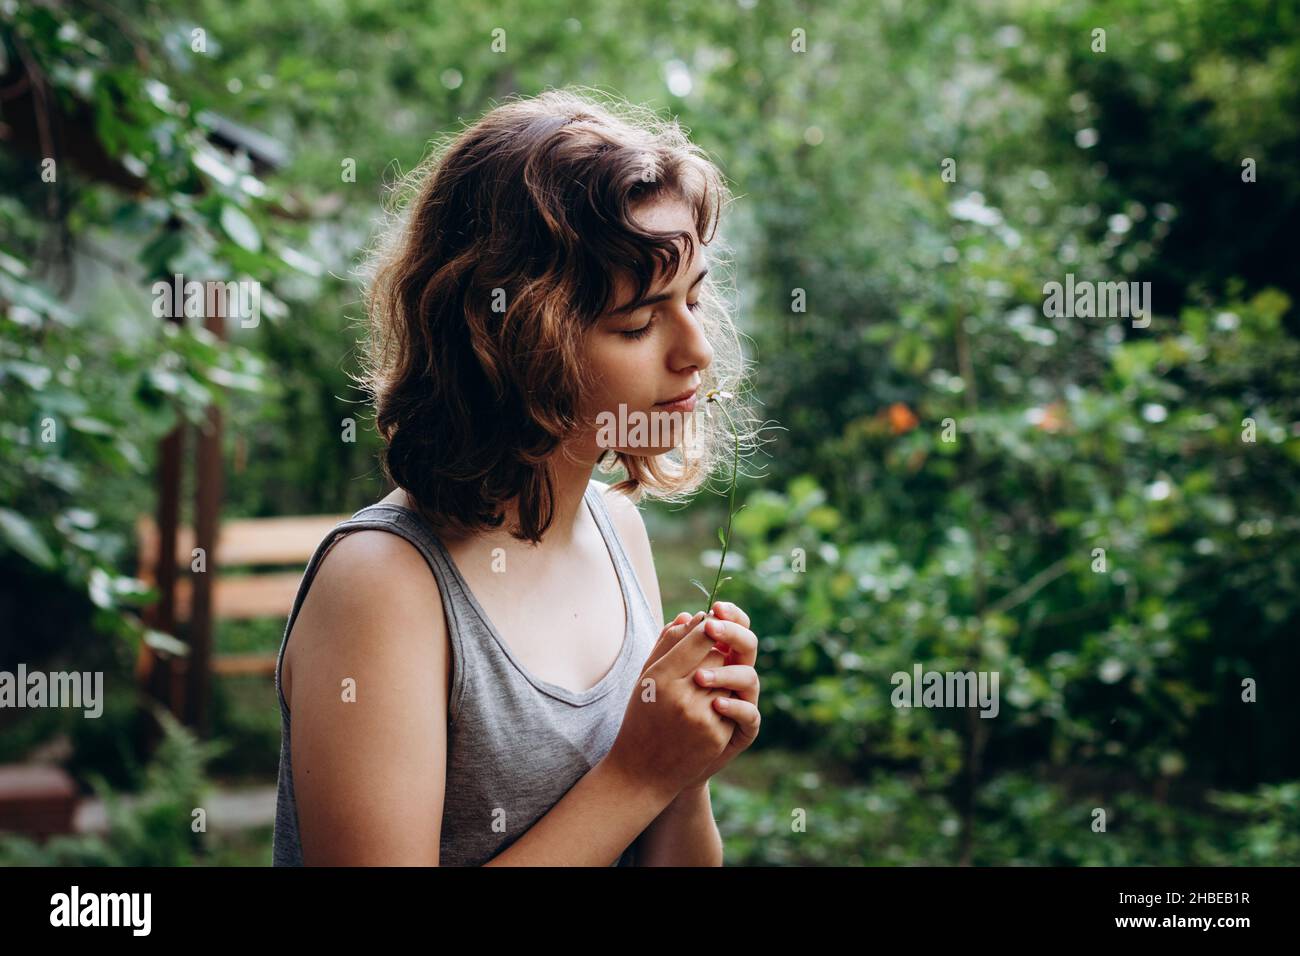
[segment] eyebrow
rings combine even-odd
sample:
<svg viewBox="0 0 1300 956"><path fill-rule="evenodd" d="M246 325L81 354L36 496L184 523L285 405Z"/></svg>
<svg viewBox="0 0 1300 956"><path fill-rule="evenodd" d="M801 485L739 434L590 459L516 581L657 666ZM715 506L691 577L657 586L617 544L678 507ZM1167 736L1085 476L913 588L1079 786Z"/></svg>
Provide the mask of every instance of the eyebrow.
<svg viewBox="0 0 1300 956"><path fill-rule="evenodd" d="M667 300L671 297L670 293L665 292L645 297L637 301L617 308L611 311L610 316L621 316L629 314L641 308ZM705 266L697 276L689 288L693 288L700 283L710 270Z"/></svg>

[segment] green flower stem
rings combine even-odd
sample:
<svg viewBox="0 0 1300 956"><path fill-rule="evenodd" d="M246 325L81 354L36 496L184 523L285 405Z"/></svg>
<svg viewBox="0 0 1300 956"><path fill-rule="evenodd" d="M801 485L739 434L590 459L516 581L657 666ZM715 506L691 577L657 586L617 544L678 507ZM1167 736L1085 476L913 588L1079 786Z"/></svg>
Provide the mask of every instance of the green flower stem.
<svg viewBox="0 0 1300 956"><path fill-rule="evenodd" d="M713 586L708 595L708 601L706 605L706 615L711 615L714 600L722 582L722 573L728 551L732 528L732 522L735 514L734 503L738 474L739 450L739 436L736 431L733 419L720 400L717 404L727 418L729 428L733 434L734 444L733 472L731 478L731 484L729 492L729 511L727 525L722 544L722 552Z"/></svg>

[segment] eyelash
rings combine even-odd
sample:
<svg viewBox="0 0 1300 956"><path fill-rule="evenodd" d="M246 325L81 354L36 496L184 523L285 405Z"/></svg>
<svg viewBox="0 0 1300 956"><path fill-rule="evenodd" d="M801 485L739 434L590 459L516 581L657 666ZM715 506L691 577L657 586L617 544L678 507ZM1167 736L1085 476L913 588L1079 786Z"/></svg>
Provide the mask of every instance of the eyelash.
<svg viewBox="0 0 1300 956"><path fill-rule="evenodd" d="M628 339L635 340L642 338L649 333L654 324L653 316L651 321L639 329L628 331L622 331L619 334ZM687 303L687 307L690 311L694 312L701 308L701 301L694 303Z"/></svg>

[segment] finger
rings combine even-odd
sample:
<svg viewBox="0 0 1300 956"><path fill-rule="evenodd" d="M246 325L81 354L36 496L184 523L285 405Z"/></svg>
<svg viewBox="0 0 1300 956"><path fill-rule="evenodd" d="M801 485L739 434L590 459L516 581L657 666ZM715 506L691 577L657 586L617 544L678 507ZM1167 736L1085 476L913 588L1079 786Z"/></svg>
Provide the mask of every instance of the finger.
<svg viewBox="0 0 1300 956"><path fill-rule="evenodd" d="M706 660L712 660L711 655L720 655L720 664L755 664L757 652L757 638L754 634L736 623L708 617L689 632L664 658L671 674L681 679L689 679L695 669L706 665Z"/></svg>
<svg viewBox="0 0 1300 956"><path fill-rule="evenodd" d="M682 612L686 617L684 621L674 626L671 638L674 645L685 637L693 629L703 623L706 617L705 612L698 612L692 615L687 612Z"/></svg>
<svg viewBox="0 0 1300 956"><path fill-rule="evenodd" d="M706 630L709 623L718 624L723 623L712 619L708 619L697 615L695 623L687 625L687 633L660 658L659 664L663 666L666 678L689 679L693 671L711 654L721 655L722 651L713 649L717 640Z"/></svg>
<svg viewBox="0 0 1300 956"><path fill-rule="evenodd" d="M746 612L733 603L719 601L712 604L712 611L714 615L722 619L731 620L746 628L750 627L750 619Z"/></svg>
<svg viewBox="0 0 1300 956"><path fill-rule="evenodd" d="M711 647L695 666L695 670L689 672L680 679L687 680L692 680L697 686L701 686L694 676L701 669L716 669L726 666L728 663L726 650L715 647ZM722 687L719 692L724 695L729 695L732 691Z"/></svg>
<svg viewBox="0 0 1300 956"><path fill-rule="evenodd" d="M670 635L674 628L680 622L681 614L676 618L663 626L659 635L647 656L646 661L647 666L658 660L668 645L670 639Z"/></svg>
<svg viewBox="0 0 1300 956"><path fill-rule="evenodd" d="M714 710L726 717L735 721L738 729L747 742L751 742L757 737L761 723L761 716L757 706L748 701L732 697L718 697L713 700L712 705Z"/></svg>
<svg viewBox="0 0 1300 956"><path fill-rule="evenodd" d="M735 622L712 618L706 621L706 632L711 640L726 645L729 652L728 663L754 665L757 657L758 639L749 629Z"/></svg>
<svg viewBox="0 0 1300 956"><path fill-rule="evenodd" d="M657 641L648 658L650 663L654 663L675 646L689 631L696 624L703 619L703 611L691 616L689 612L683 611L667 625L663 629Z"/></svg>
<svg viewBox="0 0 1300 956"><path fill-rule="evenodd" d="M676 643L687 631L687 625L694 619L689 612L682 611L661 630L659 641L669 643Z"/></svg>
<svg viewBox="0 0 1300 956"><path fill-rule="evenodd" d="M702 659L697 663L696 668L711 668L716 669L731 663L728 659L729 649L724 645L720 645L715 642L707 651ZM730 693L724 689L722 693ZM690 675L685 675L688 680Z"/></svg>
<svg viewBox="0 0 1300 956"><path fill-rule="evenodd" d="M753 667L745 665L725 665L718 667L702 667L695 672L696 683L702 686L713 688L725 688L736 692L739 698L756 704L759 696L760 684L758 674Z"/></svg>
<svg viewBox="0 0 1300 956"><path fill-rule="evenodd" d="M749 615L737 605L729 601L715 601L710 608L710 615L721 620L732 620L742 627L749 627ZM727 663L737 663L738 657L732 653L727 653ZM722 644L723 653L728 652L727 645Z"/></svg>
<svg viewBox="0 0 1300 956"><path fill-rule="evenodd" d="M698 674L700 669L709 669L716 670L722 668L728 664L726 649L719 649L713 646L710 650L699 664L694 673ZM724 689L723 694L729 692Z"/></svg>

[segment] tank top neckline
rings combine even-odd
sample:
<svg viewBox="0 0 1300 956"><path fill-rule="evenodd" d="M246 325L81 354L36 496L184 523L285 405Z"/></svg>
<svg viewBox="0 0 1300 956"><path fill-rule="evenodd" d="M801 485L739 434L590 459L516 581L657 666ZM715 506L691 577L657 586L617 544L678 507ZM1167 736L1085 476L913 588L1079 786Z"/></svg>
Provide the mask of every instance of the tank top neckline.
<svg viewBox="0 0 1300 956"><path fill-rule="evenodd" d="M390 502L377 502L358 511L353 518L376 509L390 509L403 513L421 525L437 548L454 579L473 611L504 655L524 678L539 691L549 696L576 706L584 706L602 698L617 685L633 646L633 604L623 565L619 558L619 542L610 539L616 532L598 511L601 504L593 501L592 496L600 492L590 484L584 494L584 500L601 536L614 567L625 609L624 634L619 654L604 676L593 686L583 691L576 691L542 679L530 671L512 650L479 602L444 544L418 513L408 507Z"/></svg>

